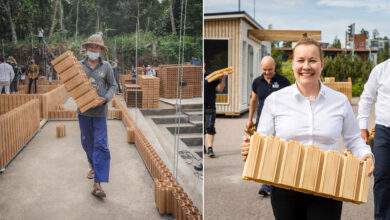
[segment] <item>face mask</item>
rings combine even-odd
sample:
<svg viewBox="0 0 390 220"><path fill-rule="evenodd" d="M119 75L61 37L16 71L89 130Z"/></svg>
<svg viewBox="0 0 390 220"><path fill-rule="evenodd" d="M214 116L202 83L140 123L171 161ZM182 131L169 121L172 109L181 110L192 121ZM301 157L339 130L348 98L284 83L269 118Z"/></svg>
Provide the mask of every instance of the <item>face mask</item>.
<svg viewBox="0 0 390 220"><path fill-rule="evenodd" d="M98 59L100 55L98 52L95 52L87 51L87 55L89 59L94 60Z"/></svg>

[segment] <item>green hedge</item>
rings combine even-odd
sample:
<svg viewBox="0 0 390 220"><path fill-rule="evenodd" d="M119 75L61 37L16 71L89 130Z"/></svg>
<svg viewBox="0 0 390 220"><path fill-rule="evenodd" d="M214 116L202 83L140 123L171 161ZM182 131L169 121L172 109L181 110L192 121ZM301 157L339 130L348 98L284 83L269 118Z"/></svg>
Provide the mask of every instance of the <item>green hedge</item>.
<svg viewBox="0 0 390 220"><path fill-rule="evenodd" d="M374 66L371 61L365 61L356 56L353 57L349 54L340 54L333 58L331 57L326 57L324 60L324 67L322 73L322 77L335 77L336 81L347 81L348 77L351 77L352 81L352 95L355 97L360 96L363 90L365 82L366 82L371 71ZM292 60L282 61L278 60L277 63L279 71L282 75L287 77L291 83L294 83L295 81L292 68Z"/></svg>

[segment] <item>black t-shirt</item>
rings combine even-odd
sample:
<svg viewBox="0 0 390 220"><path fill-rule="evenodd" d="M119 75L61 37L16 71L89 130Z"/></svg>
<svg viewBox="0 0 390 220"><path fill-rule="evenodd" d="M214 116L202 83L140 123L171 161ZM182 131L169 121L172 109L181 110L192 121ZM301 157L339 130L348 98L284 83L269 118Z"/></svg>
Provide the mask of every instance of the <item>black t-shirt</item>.
<svg viewBox="0 0 390 220"><path fill-rule="evenodd" d="M288 86L290 85L290 83L287 78L281 75L276 73L272 79L271 78L271 83L269 83L264 79L263 75L260 76L256 78L253 82L252 87L252 91L257 94L258 100L257 112L256 125L257 125L259 120L262 109L264 105L264 102L268 95L269 95L273 92Z"/></svg>
<svg viewBox="0 0 390 220"><path fill-rule="evenodd" d="M216 108L215 104L216 102L216 88L221 81L220 79L218 80L216 80L210 83L205 79L204 80L204 109L211 109L215 110ZM209 73L206 73L205 76L206 77Z"/></svg>

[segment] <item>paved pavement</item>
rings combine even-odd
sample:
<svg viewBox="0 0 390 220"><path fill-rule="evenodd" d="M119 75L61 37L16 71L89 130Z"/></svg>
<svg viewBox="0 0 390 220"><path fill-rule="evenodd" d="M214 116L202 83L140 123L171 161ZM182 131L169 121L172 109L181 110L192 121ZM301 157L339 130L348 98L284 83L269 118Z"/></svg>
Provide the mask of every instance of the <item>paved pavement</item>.
<svg viewBox="0 0 390 220"><path fill-rule="evenodd" d="M237 118L218 117L216 121L216 128L217 132L214 145L214 151L217 157L212 159L205 156L205 181L204 194L205 194L204 213L205 219L225 219L223 220L250 219L263 220L274 219L269 198L262 198L258 193L260 184L248 181L242 181L241 176L244 164L240 155L240 146L242 139L243 131L247 118L247 114ZM368 203L360 205L344 202L343 204L342 219L364 220L373 219L373 196L371 190L369 194ZM358 108L354 107L354 110Z"/></svg>
<svg viewBox="0 0 390 220"><path fill-rule="evenodd" d="M154 204L154 197L153 182L147 170L134 145L127 144L125 130L120 120L108 120L108 135L111 154L111 161L110 182L102 185L107 194L106 200L99 200L90 194L93 182L85 177L88 170L88 166L85 154L80 145L80 135L77 121L48 122L38 134L8 167L4 173L0 175L0 220L27 219L48 219L52 220L61 219L95 219L172 219L171 217L159 215ZM59 123L66 124L66 134L64 138L56 139L55 128Z"/></svg>

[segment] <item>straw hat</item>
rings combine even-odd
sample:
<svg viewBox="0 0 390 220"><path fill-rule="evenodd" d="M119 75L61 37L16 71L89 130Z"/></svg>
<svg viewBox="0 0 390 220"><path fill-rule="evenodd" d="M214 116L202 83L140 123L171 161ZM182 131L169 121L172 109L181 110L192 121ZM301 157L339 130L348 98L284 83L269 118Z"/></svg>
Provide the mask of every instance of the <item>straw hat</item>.
<svg viewBox="0 0 390 220"><path fill-rule="evenodd" d="M100 46L104 51L107 51L107 47L104 44L103 38L102 38L101 34L94 34L90 36L87 41L82 44L82 47L85 48L89 45L92 44Z"/></svg>

